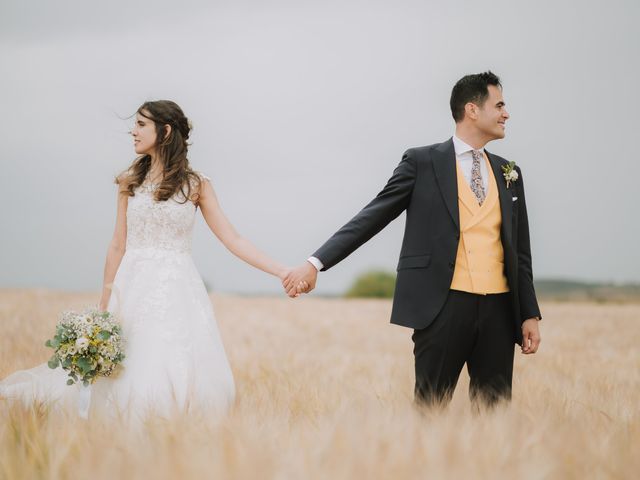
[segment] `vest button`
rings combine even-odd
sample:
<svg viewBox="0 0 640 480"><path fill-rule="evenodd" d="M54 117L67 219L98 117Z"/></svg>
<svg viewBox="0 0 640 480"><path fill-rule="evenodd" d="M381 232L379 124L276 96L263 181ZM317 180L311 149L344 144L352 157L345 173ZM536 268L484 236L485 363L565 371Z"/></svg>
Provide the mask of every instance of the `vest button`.
<svg viewBox="0 0 640 480"><path fill-rule="evenodd" d="M449 265L450 269L453 269L455 265L453 262L449 262Z"/></svg>

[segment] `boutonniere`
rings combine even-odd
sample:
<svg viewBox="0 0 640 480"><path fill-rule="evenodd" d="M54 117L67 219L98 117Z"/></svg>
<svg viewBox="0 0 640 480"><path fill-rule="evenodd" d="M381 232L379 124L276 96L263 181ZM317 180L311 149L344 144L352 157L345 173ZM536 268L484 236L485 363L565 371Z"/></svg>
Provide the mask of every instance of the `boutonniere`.
<svg viewBox="0 0 640 480"><path fill-rule="evenodd" d="M506 181L507 188L509 188L511 183L517 181L518 177L519 177L518 173L515 169L515 162L511 160L508 164L501 167L503 171L503 175Z"/></svg>

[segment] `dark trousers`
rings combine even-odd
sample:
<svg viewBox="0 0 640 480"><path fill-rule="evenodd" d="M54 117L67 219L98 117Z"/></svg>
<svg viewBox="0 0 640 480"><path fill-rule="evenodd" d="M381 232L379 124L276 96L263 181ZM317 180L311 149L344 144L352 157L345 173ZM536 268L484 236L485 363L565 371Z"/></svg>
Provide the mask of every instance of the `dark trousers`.
<svg viewBox="0 0 640 480"><path fill-rule="evenodd" d="M415 396L417 402L423 404L446 404L450 400L465 362L471 379L469 393L472 401L477 401L490 406L501 400L509 400L511 396L515 333L508 293L482 295L450 290L445 305L434 321L425 329L415 330L413 335L416 379Z"/></svg>

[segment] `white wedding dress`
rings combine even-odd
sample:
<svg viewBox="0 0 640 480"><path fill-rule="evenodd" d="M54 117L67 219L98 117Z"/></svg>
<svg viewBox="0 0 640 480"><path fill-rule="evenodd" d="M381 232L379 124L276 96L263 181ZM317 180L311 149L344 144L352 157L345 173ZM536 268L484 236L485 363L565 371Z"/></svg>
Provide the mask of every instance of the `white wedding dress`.
<svg viewBox="0 0 640 480"><path fill-rule="evenodd" d="M181 204L179 194L168 201L158 202L152 198L156 185L144 184L128 200L126 250L115 277L108 310L116 315L121 323L126 357L118 374L112 377L99 377L90 388L66 385L66 372L59 368L52 370L46 364L16 372L0 382L0 398L16 399L28 404L34 400L41 400L56 408L70 409L85 418L98 415L139 423L149 416L169 418L175 414L196 411L209 415L223 415L233 403L235 392L234 380L219 333L209 297L191 256L191 244L196 208L190 200Z"/></svg>

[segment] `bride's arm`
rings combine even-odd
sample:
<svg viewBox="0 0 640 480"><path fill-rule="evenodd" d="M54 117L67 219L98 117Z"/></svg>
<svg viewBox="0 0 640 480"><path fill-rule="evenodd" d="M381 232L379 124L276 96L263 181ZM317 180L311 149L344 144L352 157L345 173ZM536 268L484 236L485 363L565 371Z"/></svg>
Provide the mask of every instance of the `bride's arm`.
<svg viewBox="0 0 640 480"><path fill-rule="evenodd" d="M114 233L108 248L105 265L102 295L99 305L100 310L106 311L109 301L111 293L111 289L114 278L125 252L126 238L127 233L126 226L126 214L128 202L128 195L122 194L120 184L118 188L117 210L116 223Z"/></svg>
<svg viewBox="0 0 640 480"><path fill-rule="evenodd" d="M208 180L202 179L199 193L198 204L202 212L204 218L211 230L230 252L247 263L261 270L283 279L289 271L285 266L274 260L259 250L248 240L240 235L226 217L219 204L213 188Z"/></svg>

